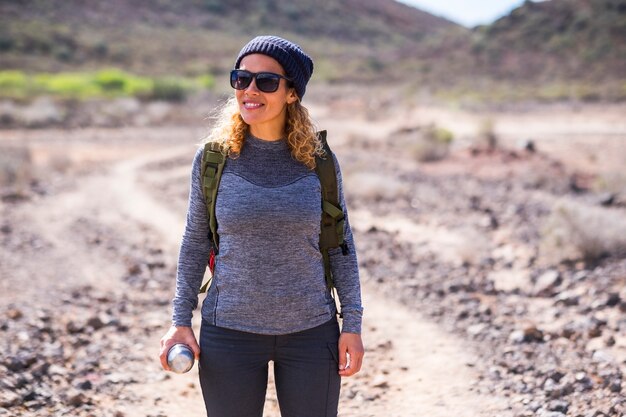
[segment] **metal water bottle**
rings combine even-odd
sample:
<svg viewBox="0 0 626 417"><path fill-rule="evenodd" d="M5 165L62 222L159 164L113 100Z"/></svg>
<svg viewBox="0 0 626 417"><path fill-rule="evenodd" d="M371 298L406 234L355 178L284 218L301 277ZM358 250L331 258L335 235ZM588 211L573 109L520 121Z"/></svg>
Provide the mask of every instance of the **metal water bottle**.
<svg viewBox="0 0 626 417"><path fill-rule="evenodd" d="M184 373L189 371L193 367L194 363L194 354L192 350L185 344L178 343L172 346L169 350L167 356L167 361L168 365L173 372L178 373Z"/></svg>

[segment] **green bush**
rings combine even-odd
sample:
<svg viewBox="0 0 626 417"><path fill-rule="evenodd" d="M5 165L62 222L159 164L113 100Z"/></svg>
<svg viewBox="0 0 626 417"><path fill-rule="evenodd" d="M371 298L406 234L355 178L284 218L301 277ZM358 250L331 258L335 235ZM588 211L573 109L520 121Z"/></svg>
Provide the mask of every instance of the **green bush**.
<svg viewBox="0 0 626 417"><path fill-rule="evenodd" d="M98 72L95 76L94 81L102 90L106 91L117 92L121 92L125 91L125 87L127 83L129 78L128 74L116 69L110 69Z"/></svg>
<svg viewBox="0 0 626 417"><path fill-rule="evenodd" d="M28 80L25 74L20 71L0 71L0 95L5 96L16 98L25 96L28 89Z"/></svg>
<svg viewBox="0 0 626 417"><path fill-rule="evenodd" d="M188 81L182 78L174 77L169 77L165 78L162 78L155 80L151 96L155 99L176 102L180 102L185 100L188 94L193 88L192 84Z"/></svg>
<svg viewBox="0 0 626 417"><path fill-rule="evenodd" d="M206 74L196 78L197 83L203 88L206 89L210 89L214 88L215 84L215 77L210 74Z"/></svg>
<svg viewBox="0 0 626 417"><path fill-rule="evenodd" d="M94 81L102 91L113 96L135 96L144 97L149 96L152 92L154 84L152 80L148 78L140 77L133 75L117 69L107 69L99 72L94 76Z"/></svg>
<svg viewBox="0 0 626 417"><path fill-rule="evenodd" d="M44 93L63 98L82 99L97 97L114 97L131 96L148 99L155 99L178 102L185 100L190 92L201 89L212 89L215 84L215 79L210 73L196 78L168 77L156 79L141 77L116 69L108 69L93 73L63 73L51 74L43 73L32 75L28 75L20 71L0 71L0 97L19 98L31 98Z"/></svg>
<svg viewBox="0 0 626 417"><path fill-rule="evenodd" d="M40 79L46 92L65 98L85 98L96 97L102 95L102 91L97 84L93 83L93 78L90 74L74 73L59 73L46 78L40 78Z"/></svg>
<svg viewBox="0 0 626 417"><path fill-rule="evenodd" d="M147 78L133 77L128 79L125 85L124 91L124 95L137 97L144 98L149 98L152 93L154 86L154 80Z"/></svg>
<svg viewBox="0 0 626 417"><path fill-rule="evenodd" d="M427 135L434 141L440 143L449 145L453 142L454 138L454 134L449 130L441 127L431 126L427 131Z"/></svg>

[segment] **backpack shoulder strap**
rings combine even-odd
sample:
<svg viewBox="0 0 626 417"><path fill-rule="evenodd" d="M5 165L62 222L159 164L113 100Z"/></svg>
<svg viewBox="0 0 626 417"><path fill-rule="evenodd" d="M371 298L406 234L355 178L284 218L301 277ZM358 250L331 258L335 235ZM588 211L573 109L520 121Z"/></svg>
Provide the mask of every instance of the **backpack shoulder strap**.
<svg viewBox="0 0 626 417"><path fill-rule="evenodd" d="M226 158L226 152L218 142L207 142L204 147L202 159L202 166L201 177L202 189L206 204L210 230L214 250L217 253L219 246L219 237L217 233L217 223L215 215L215 205L217 193Z"/></svg>
<svg viewBox="0 0 626 417"><path fill-rule="evenodd" d="M347 254L348 248L344 241L344 213L342 208L339 203L339 196L335 165L333 154L327 142L326 137L327 133L325 130L317 133L318 137L322 144L325 152L325 157L317 156L315 169L320 181L322 193L322 214L319 246L324 262L326 283L329 288L334 288L333 278L330 267L330 260L328 252L331 248L341 247L344 254Z"/></svg>

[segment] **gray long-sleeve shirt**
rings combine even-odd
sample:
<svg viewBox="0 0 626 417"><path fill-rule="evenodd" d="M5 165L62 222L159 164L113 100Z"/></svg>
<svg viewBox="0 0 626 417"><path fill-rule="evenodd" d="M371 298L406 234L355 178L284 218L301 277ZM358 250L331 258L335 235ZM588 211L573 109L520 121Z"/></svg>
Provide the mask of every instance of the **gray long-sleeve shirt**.
<svg viewBox="0 0 626 417"><path fill-rule="evenodd" d="M309 329L330 320L337 310L325 282L323 261L319 248L321 186L316 173L292 158L285 140L265 141L249 135L237 159L227 158L217 195L216 212L220 242L213 279L202 308L202 318L217 326L261 334L285 334ZM173 309L173 325L190 327L193 308L197 306L197 293L204 274L211 245L206 206L201 187L201 168L202 148L199 148L193 161L188 213L180 252ZM342 332L360 333L362 312L357 258L344 200L340 169L335 159L340 201L346 217L344 237L350 249L349 255L343 255L340 248L330 249L331 267L344 318Z"/></svg>

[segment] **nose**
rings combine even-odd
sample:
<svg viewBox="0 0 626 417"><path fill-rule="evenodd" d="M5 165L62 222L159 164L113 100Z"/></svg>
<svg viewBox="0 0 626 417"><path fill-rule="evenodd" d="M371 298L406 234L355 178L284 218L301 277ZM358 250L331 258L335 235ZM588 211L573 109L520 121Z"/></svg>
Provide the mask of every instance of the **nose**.
<svg viewBox="0 0 626 417"><path fill-rule="evenodd" d="M258 94L259 92L259 91L256 85L256 77L253 77L251 83L250 83L247 88L246 86L245 93L251 92L249 93Z"/></svg>

